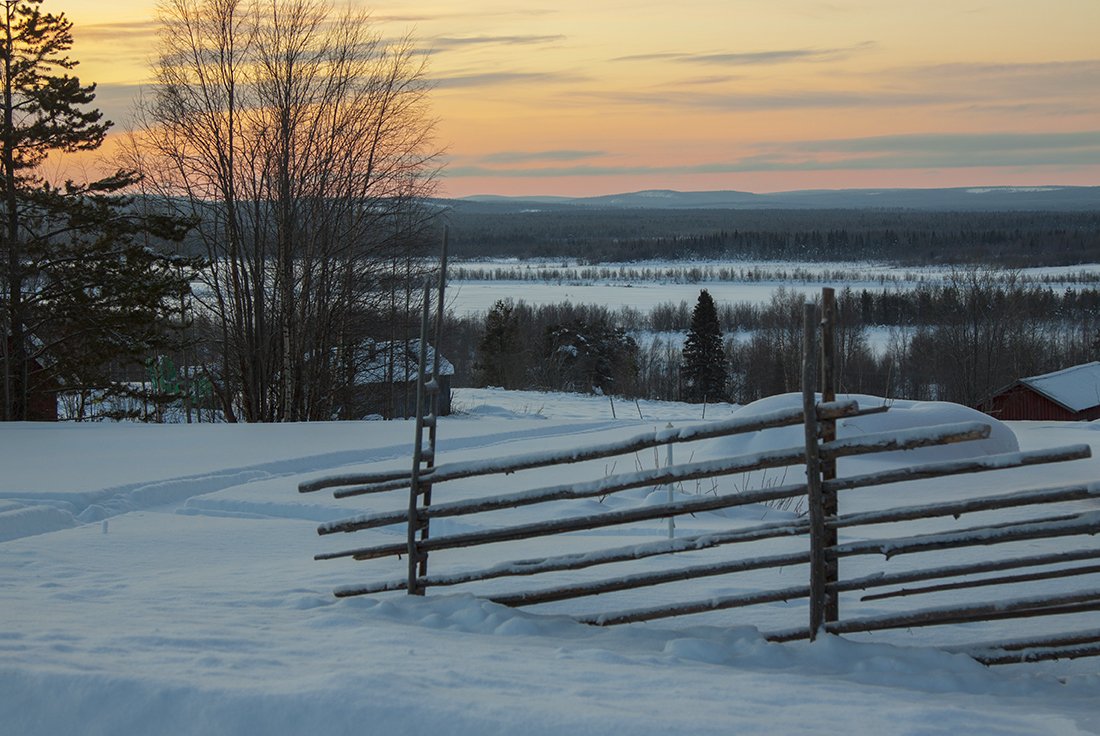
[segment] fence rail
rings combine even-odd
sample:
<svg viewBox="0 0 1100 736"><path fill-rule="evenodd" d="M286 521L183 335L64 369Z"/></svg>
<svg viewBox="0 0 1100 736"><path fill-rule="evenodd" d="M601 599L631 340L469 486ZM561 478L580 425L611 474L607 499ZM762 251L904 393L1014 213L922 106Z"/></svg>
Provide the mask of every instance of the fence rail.
<svg viewBox="0 0 1100 736"><path fill-rule="evenodd" d="M785 537L806 540L803 550L780 554L770 553L638 573L617 573L595 580L556 582L524 590L481 595L509 607L535 605L685 581L796 566L810 571L805 584L575 616L580 622L611 625L806 598L809 625L767 633L771 640L813 639L821 632L838 634L1039 616L1063 616L1100 610L1100 585L1045 594L1013 595L869 616L841 617L840 594L874 590L862 602L962 591L998 590L1045 580L1083 580L1100 573L1100 564L1076 564L1100 559L1100 548L1087 547L893 571L886 569L843 579L841 559L880 556L886 560L931 552L997 546L1028 540L1090 536L1100 533L1100 511L1044 514L1042 506L1100 499L1100 483L1025 489L936 503L901 505L882 510L842 513L842 492L873 488L889 494L893 484L1007 470L1090 457L1087 445L929 463L837 478L836 459L973 441L990 436L988 423L969 422L838 438L836 422L886 412L886 407L860 408L854 401L835 401L831 385L816 394L816 312L807 304L804 337L803 405L762 415L652 432L583 449L535 453L493 460L414 466L414 471L339 475L301 484L303 494L332 488L337 499L408 490L408 509L354 516L320 525L319 535L347 533L405 525L408 542L369 545L315 555L315 559L408 557L406 576L337 588L339 598L398 590L421 595L429 588L569 571ZM428 553L598 529L762 503L796 500L806 503L805 516L647 543L569 554L505 561L481 569L428 574ZM803 425L803 446L611 475L586 482L561 484L435 505L423 490L447 482L610 458L668 446ZM806 481L738 493L702 495L671 502L416 538L432 519L457 518L550 502L601 498L625 491L793 466L805 467ZM987 664L1100 654L1100 630L1088 631L956 648ZM1035 507L1025 519L998 520L958 529L838 542L837 531ZM821 346L821 375L831 377L830 294L825 294L825 340Z"/></svg>

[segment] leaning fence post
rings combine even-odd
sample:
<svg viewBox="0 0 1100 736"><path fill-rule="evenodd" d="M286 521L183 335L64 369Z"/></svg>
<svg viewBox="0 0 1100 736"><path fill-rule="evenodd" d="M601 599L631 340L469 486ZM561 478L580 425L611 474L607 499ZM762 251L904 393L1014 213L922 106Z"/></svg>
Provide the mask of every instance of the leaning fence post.
<svg viewBox="0 0 1100 736"><path fill-rule="evenodd" d="M823 403L836 401L835 348L835 329L836 317L835 290L830 287L823 287L822 293L821 336L821 399ZM837 546L837 533L835 522L838 512L838 496L836 490L823 490L824 546L828 548ZM839 597L833 588L833 592L827 596L824 615L827 622L839 621ZM820 425L821 442L833 442L837 435L835 419L824 419ZM839 561L835 558L825 564L825 580L826 586L835 586L839 578ZM821 474L823 482L837 478L836 459L828 459L821 462Z"/></svg>
<svg viewBox="0 0 1100 736"><path fill-rule="evenodd" d="M815 331L815 306L806 302L803 311L804 322L802 378L805 439L805 453L807 484L807 503L810 525L810 587L809 637L812 642L824 623L825 599L825 549L824 514L818 439L819 440L815 390L816 386L815 375Z"/></svg>
<svg viewBox="0 0 1100 736"><path fill-rule="evenodd" d="M416 423L410 486L407 527L407 543L408 565L407 593L411 595L423 595L424 591L418 580L418 567L421 561L421 556L417 542L417 533L420 527L418 510L421 491L420 472L423 453L423 439L425 392L424 374L426 358L426 348L428 331L431 282L426 279L424 285L422 316L419 351L417 366ZM423 566L426 571L426 558Z"/></svg>
<svg viewBox="0 0 1100 736"><path fill-rule="evenodd" d="M434 387L427 398L428 408L431 419L429 426L429 451L425 468L430 470L434 467L438 422L441 413L442 397L442 387L440 381L440 355L442 340L447 270L449 230L445 225L443 233L434 331L431 375ZM432 483L423 484L422 504L424 508L430 507L432 500ZM425 322L421 338L420 365L424 363L426 350L424 337L427 333L427 326ZM424 519L420 531L420 538L423 542L429 538L429 519ZM419 560L419 576L427 576L427 553ZM422 412L418 410L418 423L417 436L419 441L422 433ZM425 288L425 301L430 288L426 281ZM420 382L424 382L421 373Z"/></svg>
<svg viewBox="0 0 1100 736"><path fill-rule="evenodd" d="M672 467L673 463L673 443L671 439L667 445L666 460L666 468ZM675 535L675 516L669 516L668 521L668 538L673 539ZM670 481L667 487L667 502L671 505L674 501L674 483ZM673 429L673 425L670 421L665 428L669 430Z"/></svg>

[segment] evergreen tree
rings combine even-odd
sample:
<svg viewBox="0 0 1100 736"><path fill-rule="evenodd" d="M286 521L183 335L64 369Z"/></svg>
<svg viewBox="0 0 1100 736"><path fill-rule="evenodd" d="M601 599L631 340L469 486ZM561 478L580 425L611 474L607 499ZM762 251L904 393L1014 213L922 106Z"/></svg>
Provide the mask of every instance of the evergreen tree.
<svg viewBox="0 0 1100 736"><path fill-rule="evenodd" d="M0 240L0 363L0 419L26 420L31 396L49 385L77 389L107 385L109 368L139 362L151 352L167 347L167 316L188 288L194 262L161 257L151 246L164 239L179 239L186 228L181 222L141 211L123 192L137 180L133 172L119 171L96 182L55 184L42 177L41 166L51 152L89 151L99 148L110 125L97 109L83 109L94 100L95 85L84 85L68 72L78 64L66 55L72 44L72 23L62 14L43 13L41 0L0 0L0 194L2 198Z"/></svg>
<svg viewBox="0 0 1100 736"><path fill-rule="evenodd" d="M693 311L691 325L684 343L683 354L683 399L693 402L725 400L728 375L726 356L724 352L721 329L714 300L704 288L700 293L697 303Z"/></svg>
<svg viewBox="0 0 1100 736"><path fill-rule="evenodd" d="M482 386L496 386L509 389L522 388L523 367L519 320L511 300L498 300L486 316L485 330L477 349L477 360L474 366L477 383Z"/></svg>
<svg viewBox="0 0 1100 736"><path fill-rule="evenodd" d="M544 362L540 369L543 385L549 388L605 394L614 393L628 395L633 392L638 372L638 345L622 328L598 318L591 321L581 319L562 324L547 326L544 339Z"/></svg>

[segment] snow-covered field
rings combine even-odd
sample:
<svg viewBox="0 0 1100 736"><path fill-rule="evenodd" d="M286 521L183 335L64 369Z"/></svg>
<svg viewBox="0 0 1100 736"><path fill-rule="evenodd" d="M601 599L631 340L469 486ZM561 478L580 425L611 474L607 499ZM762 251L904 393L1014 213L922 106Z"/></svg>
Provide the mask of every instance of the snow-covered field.
<svg viewBox="0 0 1100 736"><path fill-rule="evenodd" d="M635 284L580 282L562 284L553 282L497 281L455 281L448 284L447 305L459 316L476 315L486 313L497 301L511 299L515 301L522 300L533 306L570 302L576 304L600 304L614 311L626 307L646 312L661 304L668 303L679 304L682 300L693 306L701 289L707 289L716 301L733 303L744 302L767 304L780 286L797 293L812 296L821 292L821 284L803 284L795 285L779 282L752 283L712 282L669 284L639 282Z"/></svg>
<svg viewBox="0 0 1100 736"><path fill-rule="evenodd" d="M810 296L819 294L823 285L839 289L908 290L923 284L943 284L951 275L953 269L942 267L905 268L867 262L832 262L808 263L752 261L659 261L630 264L611 263L588 267L569 262L507 259L457 262L453 268L480 274L478 279L452 278L448 286L447 306L460 316L485 313L500 299L522 300L534 306L568 301L578 304L602 304L613 310L626 306L646 312L660 304L694 303L703 287L720 303L767 303L778 288ZM1024 283L1048 286L1058 291L1068 288L1095 288L1100 272L1100 264L1083 264L1072 266L1019 269L1013 273ZM692 280L691 271L703 271L704 279ZM726 280L716 276L723 271L737 275ZM491 278L498 273L505 278Z"/></svg>
<svg viewBox="0 0 1100 736"><path fill-rule="evenodd" d="M396 528L318 538L317 523L401 506L400 494L336 501L329 493L298 494L297 483L327 474L405 468L413 433L408 421L263 426L102 424L0 424L0 734L270 734L726 734L848 733L862 734L1100 734L1100 658L988 669L932 645L990 640L1008 630L1025 634L1100 627L1100 614L1079 615L1071 624L1043 619L771 645L758 632L805 623L804 600L605 629L582 626L559 614L715 595L766 582L764 575L736 583L717 578L520 611L489 604L460 589L432 589L426 598L391 595L336 600L336 586L403 575L402 561L313 561L315 553L402 539ZM700 421L700 407L658 402L623 403L597 397L459 389L454 404L461 413L440 422L440 462L490 458L598 443ZM1090 444L1095 459L955 480L919 483L842 498L845 511L920 501L1033 486L1097 480L1100 463L1100 424L1017 423L1001 426L978 449L923 450L925 460L961 452ZM643 454L612 461L441 485L436 495L477 496L604 475L665 461ZM654 541L666 534L664 521L531 542L512 558ZM794 516L792 510L753 506L744 511L681 518L677 535ZM693 460L798 443L796 430L702 444ZM500 551L492 547L432 555L432 570L492 565ZM958 419L962 408L899 405L893 416ZM594 509L645 504L662 488L586 504ZM845 612L872 613L912 601L863 603L842 599ZM726 478L722 490L775 483L774 477ZM519 521L565 512L554 505L517 510ZM776 587L805 583L802 569L783 569ZM772 541L752 553L790 552L790 541ZM731 416L735 406L708 406L706 420ZM878 419L865 418L848 429L872 432ZM872 461L851 461L841 472L863 472ZM669 558L652 558L637 569L659 569ZM1027 547L1046 552L1059 542L1036 541ZM496 589L533 587L503 578ZM678 494L708 493L708 487L676 488ZM454 522L432 527L440 534L460 527Z"/></svg>

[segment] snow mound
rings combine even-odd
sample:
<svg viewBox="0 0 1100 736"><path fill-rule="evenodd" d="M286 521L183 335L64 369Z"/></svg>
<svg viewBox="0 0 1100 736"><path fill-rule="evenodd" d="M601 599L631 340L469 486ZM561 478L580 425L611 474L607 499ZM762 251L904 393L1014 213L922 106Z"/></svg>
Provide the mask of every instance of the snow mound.
<svg viewBox="0 0 1100 736"><path fill-rule="evenodd" d="M842 466L856 462L863 470L869 465L885 467L954 460L1020 451L1016 436L1005 424L986 414L962 405L945 402L926 402L907 400L890 400L862 394L838 395L838 400L854 400L864 409L882 406L890 407L885 413L840 420L837 429L838 438L842 439L893 431L975 421L990 425L990 436L986 439L943 446L876 454L872 457L840 460ZM781 447L797 447L804 444L804 429L799 425L717 440L699 452L698 457L718 457L762 452ZM797 393L788 393L758 400L735 411L733 416L747 418L802 405L802 395Z"/></svg>
<svg viewBox="0 0 1100 736"><path fill-rule="evenodd" d="M506 408L502 406L487 404L481 404L468 409L464 413L475 416L482 417L505 418L537 418L544 419L537 407L529 411L519 411Z"/></svg>
<svg viewBox="0 0 1100 736"><path fill-rule="evenodd" d="M59 530L76 526L77 521L71 512L50 505L33 505L0 512L0 542Z"/></svg>

